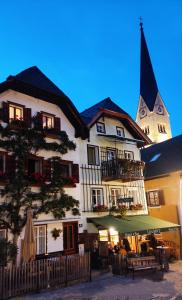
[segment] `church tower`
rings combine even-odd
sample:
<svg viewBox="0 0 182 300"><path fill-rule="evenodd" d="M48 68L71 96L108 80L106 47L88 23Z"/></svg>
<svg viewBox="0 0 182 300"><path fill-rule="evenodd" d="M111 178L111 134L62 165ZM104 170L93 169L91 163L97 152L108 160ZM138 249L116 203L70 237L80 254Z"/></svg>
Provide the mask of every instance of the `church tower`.
<svg viewBox="0 0 182 300"><path fill-rule="evenodd" d="M172 137L169 116L167 109L160 95L154 73L150 57L145 38L143 29L143 25L144 24L140 23L141 37L141 41L140 74L140 96L137 114L136 121L137 123L148 136L153 143L158 143L168 139Z"/></svg>

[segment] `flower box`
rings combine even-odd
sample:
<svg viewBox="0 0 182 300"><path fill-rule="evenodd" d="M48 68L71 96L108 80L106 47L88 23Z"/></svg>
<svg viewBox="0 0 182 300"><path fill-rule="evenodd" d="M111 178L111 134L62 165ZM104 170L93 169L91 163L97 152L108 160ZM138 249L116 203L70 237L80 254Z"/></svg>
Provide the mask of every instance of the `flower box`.
<svg viewBox="0 0 182 300"><path fill-rule="evenodd" d="M94 212L104 212L108 211L108 207L104 205L96 205L98 206L94 206L93 209Z"/></svg>

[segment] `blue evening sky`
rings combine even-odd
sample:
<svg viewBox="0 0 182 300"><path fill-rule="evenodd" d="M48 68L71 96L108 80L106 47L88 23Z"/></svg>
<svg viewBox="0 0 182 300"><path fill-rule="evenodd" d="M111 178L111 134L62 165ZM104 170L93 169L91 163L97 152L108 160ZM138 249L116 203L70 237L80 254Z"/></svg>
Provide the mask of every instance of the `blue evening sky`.
<svg viewBox="0 0 182 300"><path fill-rule="evenodd" d="M182 111L182 90L181 86L182 74L182 0L47 0L1 0L0 5L1 9L0 26L1 41L0 54L0 81L4 80L8 75L17 73L28 67L36 65L71 98L76 107L80 111L109 96L135 119L139 95L139 76L140 42L139 17L142 16L144 24L144 30L160 92L170 114L173 134L174 136L182 133L181 115Z"/></svg>

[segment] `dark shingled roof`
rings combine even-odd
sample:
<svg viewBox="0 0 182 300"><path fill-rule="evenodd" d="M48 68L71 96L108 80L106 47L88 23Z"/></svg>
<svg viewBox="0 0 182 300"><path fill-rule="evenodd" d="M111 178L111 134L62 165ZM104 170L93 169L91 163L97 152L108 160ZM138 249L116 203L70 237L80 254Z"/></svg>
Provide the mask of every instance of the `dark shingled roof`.
<svg viewBox="0 0 182 300"><path fill-rule="evenodd" d="M76 137L80 136L84 138L88 137L88 130L85 125L81 118L79 113L74 105L70 99L45 75L35 66L33 66L21 72L14 76L9 76L6 81L5 81L0 84L0 93L6 90L11 89L31 96L50 102L59 106L74 127L75 129L75 135Z"/></svg>
<svg viewBox="0 0 182 300"><path fill-rule="evenodd" d="M140 95L141 95L150 111L152 111L153 110L156 99L157 94L158 92L158 88L153 69L150 57L145 38L142 25L141 23L141 49L140 68Z"/></svg>
<svg viewBox="0 0 182 300"><path fill-rule="evenodd" d="M144 149L142 149L141 153L141 157L144 162L146 163L145 168L145 172L144 174L146 179L148 178L155 177L167 174L171 172L180 171L182 170L182 135L180 135L160 143L156 144Z"/></svg>
<svg viewBox="0 0 182 300"><path fill-rule="evenodd" d="M86 124L89 124L91 121L96 115L100 110L101 108L104 109L110 110L116 112L122 113L123 114L128 115L127 113L116 104L109 98L109 97L101 101L96 104L85 110L81 113L80 114L82 118Z"/></svg>

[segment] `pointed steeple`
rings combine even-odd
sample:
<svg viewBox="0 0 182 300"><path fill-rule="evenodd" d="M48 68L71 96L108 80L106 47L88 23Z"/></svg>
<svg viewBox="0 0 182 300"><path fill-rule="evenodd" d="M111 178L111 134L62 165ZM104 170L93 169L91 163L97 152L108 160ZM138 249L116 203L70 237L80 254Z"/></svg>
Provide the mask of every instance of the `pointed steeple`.
<svg viewBox="0 0 182 300"><path fill-rule="evenodd" d="M158 88L153 69L150 57L145 38L143 28L143 24L144 23L140 22L141 38L141 48L140 67L140 94L145 102L149 110L151 111L153 110L157 95L158 91Z"/></svg>

